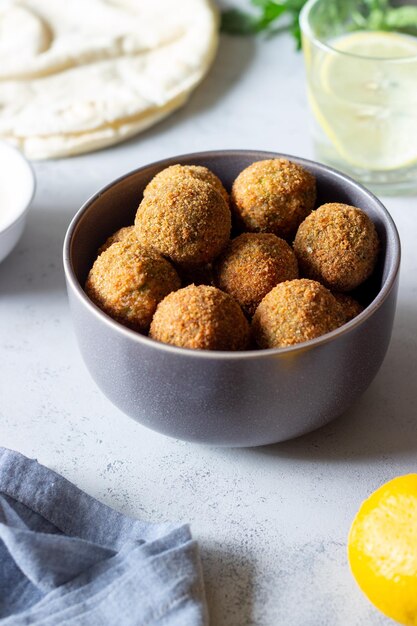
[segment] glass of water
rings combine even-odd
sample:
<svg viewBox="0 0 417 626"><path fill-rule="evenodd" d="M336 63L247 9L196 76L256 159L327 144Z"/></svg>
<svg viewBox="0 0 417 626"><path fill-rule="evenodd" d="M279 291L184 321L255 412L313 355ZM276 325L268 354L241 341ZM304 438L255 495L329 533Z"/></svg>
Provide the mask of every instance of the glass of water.
<svg viewBox="0 0 417 626"><path fill-rule="evenodd" d="M417 191L417 35L417 6L399 2L373 2L369 0L309 0L304 7L300 18L307 77L308 95L313 121L314 144L318 159L346 172L381 193L404 193Z"/></svg>

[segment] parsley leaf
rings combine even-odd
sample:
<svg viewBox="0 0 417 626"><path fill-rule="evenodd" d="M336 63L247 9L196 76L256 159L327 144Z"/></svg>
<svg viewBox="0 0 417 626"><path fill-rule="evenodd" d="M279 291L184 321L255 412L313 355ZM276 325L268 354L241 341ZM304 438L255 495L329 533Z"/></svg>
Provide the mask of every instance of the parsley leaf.
<svg viewBox="0 0 417 626"><path fill-rule="evenodd" d="M394 30L417 36L417 6L406 5L388 10L386 14L385 23L388 30Z"/></svg>
<svg viewBox="0 0 417 626"><path fill-rule="evenodd" d="M258 19L252 15L238 9L230 9L223 12L221 18L221 30L226 33L233 35L244 35L255 34L257 31Z"/></svg>

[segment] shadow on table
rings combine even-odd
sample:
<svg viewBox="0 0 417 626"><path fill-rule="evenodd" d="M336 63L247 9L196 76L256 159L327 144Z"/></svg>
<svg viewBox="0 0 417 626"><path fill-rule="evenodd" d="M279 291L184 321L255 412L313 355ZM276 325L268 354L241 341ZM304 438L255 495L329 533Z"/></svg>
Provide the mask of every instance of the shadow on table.
<svg viewBox="0 0 417 626"><path fill-rule="evenodd" d="M1 298L17 294L39 293L65 290L65 283L62 262L62 247L66 230L71 219L75 212L74 202L69 206L63 205L61 200L58 206L52 206L45 208L37 206L36 199L28 214L27 223L22 237L16 248L12 252L0 265L0 290Z"/></svg>
<svg viewBox="0 0 417 626"><path fill-rule="evenodd" d="M252 449L252 453L295 459L302 461L321 460L335 460L352 461L379 458L383 459L402 454L417 453L417 386L416 382L417 360L417 312L411 304L402 303L397 315L393 337L386 359L377 377L365 394L344 415L319 430L294 440L279 444Z"/></svg>
<svg viewBox="0 0 417 626"><path fill-rule="evenodd" d="M232 552L222 551L217 547L213 549L201 547L204 575L205 587L210 619L210 624L218 626L250 626L253 622L252 611L253 565L247 557Z"/></svg>

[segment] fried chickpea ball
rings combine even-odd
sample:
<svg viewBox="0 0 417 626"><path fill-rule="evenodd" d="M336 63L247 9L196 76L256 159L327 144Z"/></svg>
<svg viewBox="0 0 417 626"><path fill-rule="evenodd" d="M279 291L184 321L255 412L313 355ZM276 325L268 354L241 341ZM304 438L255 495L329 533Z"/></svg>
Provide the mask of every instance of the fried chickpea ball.
<svg viewBox="0 0 417 626"><path fill-rule="evenodd" d="M350 291L365 281L372 273L375 267L379 246L378 236L374 225L370 218L360 208L338 203L329 203L323 205L306 218L297 231L294 243L294 249L299 262L300 272L307 277L317 280L330 289L342 292Z"/></svg>
<svg viewBox="0 0 417 626"><path fill-rule="evenodd" d="M134 228L132 224L132 226L123 227L119 229L109 237L107 239L103 245L98 249L98 254L100 254L106 250L114 243L122 241L126 238L132 236L136 239L134 232Z"/></svg>
<svg viewBox="0 0 417 626"><path fill-rule="evenodd" d="M227 294L214 287L202 285L198 286L191 285L168 295L158 306L151 324L150 335L154 340L185 348L209 350L243 350L249 346L250 330L249 324L237 302Z"/></svg>
<svg viewBox="0 0 417 626"><path fill-rule="evenodd" d="M333 292L333 295L339 304L345 316L345 323L351 320L361 313L363 309L362 305L356 300L350 296L346 294L337 292Z"/></svg>
<svg viewBox="0 0 417 626"><path fill-rule="evenodd" d="M144 190L144 196L160 191L168 183L181 181L186 177L190 177L208 183L222 195L227 204L229 204L229 195L219 178L207 168L203 166L189 165L183 165L177 164L169 167L158 173L150 182Z"/></svg>
<svg viewBox="0 0 417 626"><path fill-rule="evenodd" d="M86 293L95 304L114 319L135 330L147 332L158 303L170 292L180 288L181 284L177 273L170 263L155 251L144 248L137 242L128 238L122 241L114 243L97 258L88 276L85 287Z"/></svg>
<svg viewBox="0 0 417 626"><path fill-rule="evenodd" d="M289 346L314 339L339 327L345 322L345 317L338 303L331 293L318 282L306 279L297 279L279 284L266 295L258 307L253 318L252 327L253 334L258 345L262 348L276 348Z"/></svg>
<svg viewBox="0 0 417 626"><path fill-rule="evenodd" d="M180 181L168 183L158 192L146 195L139 206L135 222L135 232L138 239L143 245L154 248L180 265L191 266L208 263L218 256L229 240L231 227L231 216L229 207L221 195L210 184L188 177Z"/></svg>
<svg viewBox="0 0 417 626"><path fill-rule="evenodd" d="M257 307L266 294L280 282L291 280L298 278L298 265L294 252L287 242L271 233L245 233L232 240L216 264L217 286L234 297L241 306L249 315L253 315Z"/></svg>
<svg viewBox="0 0 417 626"><path fill-rule="evenodd" d="M279 158L255 162L240 173L233 184L231 195L232 209L241 230L253 232L270 232L284 238L292 238L299 225L312 210L316 199L316 181L314 176L302 167L285 159Z"/></svg>

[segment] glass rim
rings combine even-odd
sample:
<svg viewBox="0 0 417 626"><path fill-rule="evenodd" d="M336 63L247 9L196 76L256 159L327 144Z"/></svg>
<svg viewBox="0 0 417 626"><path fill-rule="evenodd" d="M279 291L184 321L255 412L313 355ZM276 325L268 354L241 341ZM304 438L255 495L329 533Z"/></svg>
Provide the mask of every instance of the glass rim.
<svg viewBox="0 0 417 626"><path fill-rule="evenodd" d="M417 60L417 54L409 55L402 57L377 57L343 51L332 46L321 39L314 33L310 23L309 17L313 7L324 0L308 0L302 8L299 17L299 24L303 35L308 37L311 41L324 50L330 53L345 56L350 58L361 59L371 61L377 61L387 63L404 63ZM385 32L389 35L392 31L371 31L359 30L354 32ZM414 37L400 32L405 36ZM417 45L417 37L415 37Z"/></svg>

